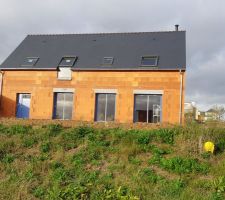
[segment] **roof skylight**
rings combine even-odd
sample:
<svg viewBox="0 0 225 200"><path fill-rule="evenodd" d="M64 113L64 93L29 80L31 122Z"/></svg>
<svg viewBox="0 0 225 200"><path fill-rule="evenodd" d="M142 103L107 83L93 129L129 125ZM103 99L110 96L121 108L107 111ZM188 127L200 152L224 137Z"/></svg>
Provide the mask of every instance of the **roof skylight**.
<svg viewBox="0 0 225 200"><path fill-rule="evenodd" d="M74 64L76 60L76 57L74 56L70 56L72 57L63 57L60 62L59 65L61 67L72 67Z"/></svg>
<svg viewBox="0 0 225 200"><path fill-rule="evenodd" d="M34 66L37 62L39 58L37 57L26 57L21 65L22 66Z"/></svg>
<svg viewBox="0 0 225 200"><path fill-rule="evenodd" d="M158 65L158 58L160 57L156 56L142 56L141 61L141 66L153 66L153 67Z"/></svg>
<svg viewBox="0 0 225 200"><path fill-rule="evenodd" d="M112 65L114 60L114 58L112 57L104 57L103 60L102 64L105 65Z"/></svg>

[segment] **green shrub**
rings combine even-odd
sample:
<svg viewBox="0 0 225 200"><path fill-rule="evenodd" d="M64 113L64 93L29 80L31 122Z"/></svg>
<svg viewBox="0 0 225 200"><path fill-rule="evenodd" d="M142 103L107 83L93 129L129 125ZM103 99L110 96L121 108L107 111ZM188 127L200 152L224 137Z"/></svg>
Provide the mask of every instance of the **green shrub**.
<svg viewBox="0 0 225 200"><path fill-rule="evenodd" d="M151 151L153 154L164 155L169 154L173 151L172 150L159 148L157 146L153 145L151 145Z"/></svg>
<svg viewBox="0 0 225 200"><path fill-rule="evenodd" d="M32 193L36 198L43 199L43 198L45 194L45 190L42 186L39 186L35 187L32 191Z"/></svg>
<svg viewBox="0 0 225 200"><path fill-rule="evenodd" d="M50 145L51 147L50 142L47 142L42 144L41 143L40 150L42 153L46 153L50 151Z"/></svg>
<svg viewBox="0 0 225 200"><path fill-rule="evenodd" d="M34 136L25 136L24 138L23 136L22 143L23 147L25 147L29 148L33 147L33 145L38 143L38 141L36 137Z"/></svg>
<svg viewBox="0 0 225 200"><path fill-rule="evenodd" d="M224 138L220 138L218 142L216 143L215 148L216 146L216 151L217 153L224 152L225 150L225 135Z"/></svg>
<svg viewBox="0 0 225 200"><path fill-rule="evenodd" d="M137 140L138 144L146 145L149 144L150 140L150 136L147 134L141 134L138 138Z"/></svg>
<svg viewBox="0 0 225 200"><path fill-rule="evenodd" d="M0 160L8 153L14 152L13 151L15 147L15 143L12 141L7 141L0 143Z"/></svg>
<svg viewBox="0 0 225 200"><path fill-rule="evenodd" d="M176 131L175 133L175 129L159 129L154 131L159 138L160 138L161 142L168 144L173 144L174 142L174 138Z"/></svg>
<svg viewBox="0 0 225 200"><path fill-rule="evenodd" d="M58 161L55 161L50 164L50 168L54 170L60 168L64 168L64 167L63 163L62 163Z"/></svg>
<svg viewBox="0 0 225 200"><path fill-rule="evenodd" d="M89 144L96 146L108 146L110 145L110 141L107 141L106 138L107 131L103 129L101 130L100 130L93 132L88 135L88 140Z"/></svg>
<svg viewBox="0 0 225 200"><path fill-rule="evenodd" d="M217 195L217 196L221 196L220 194L224 193L225 191L225 176L221 176L219 177L214 180L213 180L211 184L214 190Z"/></svg>
<svg viewBox="0 0 225 200"><path fill-rule="evenodd" d="M176 199L179 199L180 195L183 190L185 186L185 182L181 179L174 179L176 180L172 180L168 181L169 180L163 181L161 183L162 187L161 188L160 194L164 197L171 197L175 198L176 196Z"/></svg>
<svg viewBox="0 0 225 200"><path fill-rule="evenodd" d="M159 163L160 167L161 167L167 170L177 173L181 174L184 173L189 173L193 172L200 173L207 173L209 169L209 166L205 164L201 163L196 159L178 157L175 157L171 158L167 158L169 159L161 158Z"/></svg>
<svg viewBox="0 0 225 200"><path fill-rule="evenodd" d="M87 135L94 133L95 133L95 129L93 127L85 126L82 126L75 128L75 133L77 134L78 138L83 138Z"/></svg>
<svg viewBox="0 0 225 200"><path fill-rule="evenodd" d="M107 188L102 191L101 192L96 199L95 197L94 199L114 200L140 200L140 198L136 196L133 195L128 188L124 186L120 186L117 190L115 188L107 189Z"/></svg>
<svg viewBox="0 0 225 200"><path fill-rule="evenodd" d="M69 150L77 147L79 142L78 138L73 128L72 130L70 130L63 132L61 138L60 145L62 145L65 150Z"/></svg>
<svg viewBox="0 0 225 200"><path fill-rule="evenodd" d="M140 165L141 164L141 160L132 155L130 156L128 156L128 161L132 164L136 165Z"/></svg>
<svg viewBox="0 0 225 200"><path fill-rule="evenodd" d="M79 167L85 164L86 163L84 153L83 152L79 152L75 154L74 154L71 160L71 161L73 164L74 165L77 167L79 166Z"/></svg>
<svg viewBox="0 0 225 200"><path fill-rule="evenodd" d="M9 131L8 130L9 127L4 126L6 125L0 124L0 134L8 134Z"/></svg>
<svg viewBox="0 0 225 200"><path fill-rule="evenodd" d="M58 135L63 129L62 125L58 124L50 124L46 126L49 137L50 136L54 137Z"/></svg>
<svg viewBox="0 0 225 200"><path fill-rule="evenodd" d="M50 157L50 155L46 153L41 153L41 154L38 158L38 160L43 161L45 161L49 159Z"/></svg>
<svg viewBox="0 0 225 200"><path fill-rule="evenodd" d="M35 177L33 170L31 168L26 171L25 176L26 180L30 181L31 180Z"/></svg>
<svg viewBox="0 0 225 200"><path fill-rule="evenodd" d="M12 125L6 129L5 130L6 134L13 135L18 135L16 134L24 135L28 134L32 130L32 126L20 125Z"/></svg>
<svg viewBox="0 0 225 200"><path fill-rule="evenodd" d="M211 155L211 153L209 152L205 152L201 154L201 157L204 159L209 159Z"/></svg>
<svg viewBox="0 0 225 200"><path fill-rule="evenodd" d="M141 179L148 183L157 183L158 181L163 179L164 178L160 176L155 173L152 169L146 168L140 171L140 175Z"/></svg>
<svg viewBox="0 0 225 200"><path fill-rule="evenodd" d="M162 157L160 154L152 154L154 155L150 158L149 163L150 164L160 164Z"/></svg>
<svg viewBox="0 0 225 200"><path fill-rule="evenodd" d="M66 170L63 168L56 168L53 172L51 178L53 182L61 182L66 180L67 176L67 170Z"/></svg>
<svg viewBox="0 0 225 200"><path fill-rule="evenodd" d="M15 160L15 156L11 154L5 154L3 158L2 157L2 162L6 164L10 164L11 163Z"/></svg>

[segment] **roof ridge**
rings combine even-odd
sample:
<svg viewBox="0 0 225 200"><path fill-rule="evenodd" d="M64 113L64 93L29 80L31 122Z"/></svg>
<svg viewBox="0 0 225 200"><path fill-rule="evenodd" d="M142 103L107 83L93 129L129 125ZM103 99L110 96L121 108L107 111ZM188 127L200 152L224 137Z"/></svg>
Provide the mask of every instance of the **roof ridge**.
<svg viewBox="0 0 225 200"><path fill-rule="evenodd" d="M178 31L148 31L144 32L146 31L138 32L105 32L89 33L67 33L51 34L29 34L26 36L57 36L74 35L109 35L122 34L126 35L124 34L140 34L157 33L166 33L183 32L187 32L184 30L180 30Z"/></svg>

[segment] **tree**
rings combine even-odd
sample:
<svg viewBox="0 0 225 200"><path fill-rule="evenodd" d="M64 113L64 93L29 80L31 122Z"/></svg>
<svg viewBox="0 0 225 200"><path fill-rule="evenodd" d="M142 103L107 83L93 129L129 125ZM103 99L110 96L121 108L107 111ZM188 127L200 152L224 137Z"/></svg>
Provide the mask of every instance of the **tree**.
<svg viewBox="0 0 225 200"><path fill-rule="evenodd" d="M221 121L222 120L225 113L225 109L224 106L219 105L215 105L207 112L211 112L215 114L216 120Z"/></svg>

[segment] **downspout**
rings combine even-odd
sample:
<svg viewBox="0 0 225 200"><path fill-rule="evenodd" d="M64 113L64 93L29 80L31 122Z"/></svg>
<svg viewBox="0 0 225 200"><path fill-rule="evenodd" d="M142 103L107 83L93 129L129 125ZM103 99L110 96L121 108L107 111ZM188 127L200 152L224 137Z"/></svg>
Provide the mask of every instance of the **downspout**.
<svg viewBox="0 0 225 200"><path fill-rule="evenodd" d="M180 74L180 101L179 116L179 123L181 126L182 122L182 103L183 89L183 74L181 69L179 70Z"/></svg>
<svg viewBox="0 0 225 200"><path fill-rule="evenodd" d="M0 110L1 110L2 96L2 90L3 82L3 78L4 72L2 71L0 71Z"/></svg>

